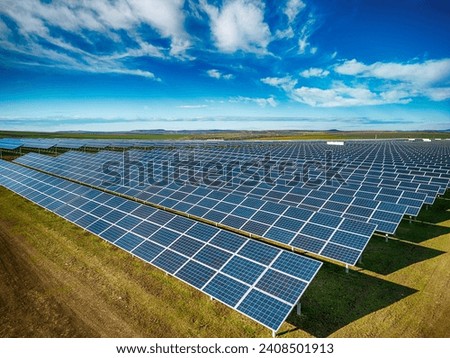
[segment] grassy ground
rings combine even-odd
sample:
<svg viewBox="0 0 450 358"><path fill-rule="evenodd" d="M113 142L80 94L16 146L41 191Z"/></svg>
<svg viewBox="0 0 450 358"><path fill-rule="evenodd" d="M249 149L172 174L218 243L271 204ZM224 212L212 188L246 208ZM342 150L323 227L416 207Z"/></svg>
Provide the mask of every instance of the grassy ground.
<svg viewBox="0 0 450 358"><path fill-rule="evenodd" d="M36 206L7 190L0 187L0 337L270 337L270 331L186 285L56 216ZM361 265L347 274L341 266L325 263L302 299L303 314L299 317L292 313L278 334L284 337L450 337L450 299L448 291L450 284L450 201L441 199L427 213L436 213L438 226L403 223L395 238L386 243L383 238L374 236L367 247Z"/></svg>

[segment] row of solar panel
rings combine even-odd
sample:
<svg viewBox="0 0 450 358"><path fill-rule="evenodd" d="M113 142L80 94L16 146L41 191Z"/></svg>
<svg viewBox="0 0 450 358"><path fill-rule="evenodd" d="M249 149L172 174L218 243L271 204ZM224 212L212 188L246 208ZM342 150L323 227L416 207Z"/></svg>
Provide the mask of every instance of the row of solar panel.
<svg viewBox="0 0 450 358"><path fill-rule="evenodd" d="M429 171L425 168L431 167L429 158L425 161L421 163L417 163L408 167L405 162L390 166L384 163L371 163L367 161L367 156L360 153L352 155L348 153L341 155L333 150L333 160L336 162L341 161L345 168L354 169L361 169L367 171L370 169L379 170L384 173L389 172L392 168L400 174L408 174L412 173L418 176L426 176ZM286 155L286 153L280 153L279 148L283 148L283 144L268 148L272 160L290 160L301 164L311 160L318 160L325 161L325 153L330 150L326 145L320 144L321 148L316 155L306 156L305 155L299 156ZM216 151L206 148L204 150L200 149L196 149L196 154L217 155L223 157L228 154L230 159L235 158L241 159L245 158L249 158L253 155L260 155L265 151L257 151L252 154L234 149L227 148ZM448 165L444 167L441 165L433 165L439 169L441 173L435 172L429 175L435 179L440 177L448 179L449 170ZM319 145L317 144L308 143L307 145L311 147ZM363 161L358 160L358 156L364 158ZM292 143L288 146L294 146ZM242 153L242 157L238 156Z"/></svg>
<svg viewBox="0 0 450 358"><path fill-rule="evenodd" d="M400 177L395 180L389 177L384 178L383 174L366 171L358 175L356 174L349 177L353 171L346 170L348 164L342 164L339 174L347 181L357 184L364 184L374 186L395 188L419 193L423 193L427 195L426 204L432 204L438 194L443 194L449 185L449 178L438 178L423 176L414 176ZM211 152L202 153L196 150L196 159L211 161ZM256 154L252 156L243 155L241 160L262 160L261 155ZM322 176L322 182L324 178L323 171L314 172L311 167L309 174L313 181L315 176ZM302 160L301 161L293 162L297 168L301 168L303 164L308 161ZM235 160L239 158L234 155L229 155L228 159ZM221 162L226 162L226 157L218 157ZM333 185L339 185L339 183L333 181Z"/></svg>
<svg viewBox="0 0 450 358"><path fill-rule="evenodd" d="M150 203L156 204L216 223L243 232L260 236L279 243L310 252L354 266L375 230L376 225L303 209L233 194L225 193L201 187L185 186L179 187L174 182L164 187L154 186L144 189L131 188L127 186L109 185L96 170L90 172L81 178L79 173L75 174L72 165L67 166L72 169L66 173L66 177L79 180L88 184L142 200ZM36 157L30 165L42 169ZM62 166L55 164L53 169L60 171ZM51 172L52 168L46 168Z"/></svg>
<svg viewBox="0 0 450 358"><path fill-rule="evenodd" d="M297 180L295 186L286 184L292 180L292 175L288 175L281 173L277 178L272 171L267 179L262 172L255 172L259 177L261 182L272 182L279 187L277 189L271 185L271 191L280 196L274 197L283 200L280 195L289 195L294 194L295 200L287 200L286 204L291 205L301 203L303 199L295 196L302 191L301 195L308 196L312 192L316 193L316 197L335 193L352 197L358 197L366 199L407 206L405 214L411 216L417 216L426 199L429 204L434 201L435 193L427 199L427 194L423 193L417 193L406 183L402 188L394 189L392 187L386 188L379 184L375 186L372 182L366 183L355 180L348 181L343 185L336 184L331 186L322 178L317 182L314 177L310 178L314 185ZM218 187L231 193L233 189L240 192L245 192L247 185L239 185L238 182L247 179L243 176L235 175L231 175L227 172L217 178L215 185L216 188L218 183L223 183ZM149 153L137 152L134 151L130 153L137 153L132 160L140 160L144 163L150 160L160 165L169 158L159 156L157 160L151 158ZM116 153L109 154L110 159L114 158L120 161L120 156ZM258 197L263 198L266 193L261 194L256 192L260 189L255 187L254 194ZM322 208L324 203L313 205L317 208ZM279 190L279 188L285 186L284 190ZM222 158L219 163L225 162ZM202 167L197 169L202 172ZM394 210L394 214L400 212ZM202 173L195 172L195 175ZM99 165L102 160L98 160ZM379 188L374 192L374 188ZM284 201L276 201L282 203Z"/></svg>
<svg viewBox="0 0 450 358"><path fill-rule="evenodd" d="M320 262L201 223L109 194L0 160L0 184L24 197L142 259L200 290L275 331L279 328L286 318L320 268Z"/></svg>
<svg viewBox="0 0 450 358"><path fill-rule="evenodd" d="M417 206L413 209L408 211L415 213L419 211L423 201L418 201L408 198L391 196L394 202L379 202L365 197L347 196L338 193L334 194L326 190L320 191L310 189L277 185L270 185L263 182L253 186L242 184L233 184L229 181L218 188L214 185L214 190L243 195L287 205L370 223L377 225L377 231L383 233L394 234L404 214L409 210L406 205L397 204L395 200L404 203L411 203ZM37 155L30 155L18 159L20 163L34 166L39 165L43 169L62 175L66 175L64 168L70 173L76 169L77 179L84 175L93 176L92 171L99 172L98 168L107 159L120 159L118 153L111 153L108 158L95 156L88 154L68 152L56 159L52 159ZM139 173L133 171L130 176L129 187L139 186L141 183L135 180ZM163 165L153 167L153 175L159 177L163 170L173 171L173 168L162 169ZM107 176L102 177L102 173L96 176L104 182L109 181ZM187 173L181 172L181 178ZM120 167L119 171L124 170ZM199 185L203 184L200 180ZM196 176L197 172L192 174ZM96 165L88 165L96 163Z"/></svg>

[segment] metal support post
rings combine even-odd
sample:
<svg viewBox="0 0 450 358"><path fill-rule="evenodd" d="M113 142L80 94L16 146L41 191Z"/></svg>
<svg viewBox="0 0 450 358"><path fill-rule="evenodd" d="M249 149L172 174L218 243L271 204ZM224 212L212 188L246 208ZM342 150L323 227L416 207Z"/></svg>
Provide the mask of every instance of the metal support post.
<svg viewBox="0 0 450 358"><path fill-rule="evenodd" d="M301 302L298 302L297 305L297 315L300 316L301 316Z"/></svg>

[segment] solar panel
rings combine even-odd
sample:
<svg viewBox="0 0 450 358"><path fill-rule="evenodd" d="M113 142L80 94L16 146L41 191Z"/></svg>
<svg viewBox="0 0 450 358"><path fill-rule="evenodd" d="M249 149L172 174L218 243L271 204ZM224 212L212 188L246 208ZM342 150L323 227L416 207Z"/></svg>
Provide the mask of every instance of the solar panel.
<svg viewBox="0 0 450 358"><path fill-rule="evenodd" d="M262 324L274 331L278 330L321 266L320 262L304 257L201 223L185 224L190 220L152 208L148 211L144 210L144 206L135 207L131 214L106 205L126 205L121 200L117 201L113 195L104 193L96 195L80 190L80 184L69 184L63 180L54 181L51 176L0 160L0 185L10 189L15 188L17 193L26 191L33 196L40 196L55 200L51 195L59 195L57 190L46 194L33 190L33 186L54 185L63 193L67 190L83 192L75 203L81 200L95 205L84 205L79 208L72 206L70 202L59 202L59 214L64 214L69 218L75 212L74 223L98 235L105 240L176 277ZM104 214L100 208L109 208L109 213L105 214L103 220L93 213ZM121 212L123 217L116 222L108 222L105 218L116 219ZM92 197L99 198L98 202L89 201ZM176 223L171 227L164 226L171 222ZM31 180L31 176L37 176L39 180ZM188 227L192 227L184 233Z"/></svg>

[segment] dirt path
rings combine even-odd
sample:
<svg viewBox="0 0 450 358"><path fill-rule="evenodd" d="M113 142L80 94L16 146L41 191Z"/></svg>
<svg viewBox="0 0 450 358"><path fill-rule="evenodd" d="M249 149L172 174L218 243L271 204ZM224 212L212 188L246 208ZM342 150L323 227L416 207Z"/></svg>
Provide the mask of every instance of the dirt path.
<svg viewBox="0 0 450 358"><path fill-rule="evenodd" d="M119 331L125 336L136 336L140 334L134 331L116 315L115 310L110 307L102 307L101 302L96 302L96 294L88 287L79 282L67 272L57 267L46 257L30 247L23 238L10 235L8 228L4 222L0 221L0 337L89 337L112 336L117 335Z"/></svg>

